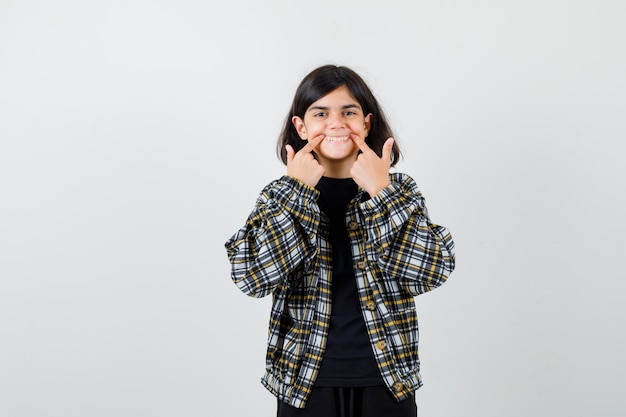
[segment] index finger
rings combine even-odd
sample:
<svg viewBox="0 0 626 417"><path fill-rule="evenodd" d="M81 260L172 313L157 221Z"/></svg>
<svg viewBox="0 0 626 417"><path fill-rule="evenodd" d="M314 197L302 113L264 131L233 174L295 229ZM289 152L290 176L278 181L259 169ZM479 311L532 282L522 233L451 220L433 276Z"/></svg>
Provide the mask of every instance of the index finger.
<svg viewBox="0 0 626 417"><path fill-rule="evenodd" d="M362 152L371 151L373 151L365 141L365 139L355 134L351 134L350 137L357 146Z"/></svg>
<svg viewBox="0 0 626 417"><path fill-rule="evenodd" d="M309 153L314 150L314 149L323 139L325 135L321 134L307 141L307 144L298 151L299 152Z"/></svg>

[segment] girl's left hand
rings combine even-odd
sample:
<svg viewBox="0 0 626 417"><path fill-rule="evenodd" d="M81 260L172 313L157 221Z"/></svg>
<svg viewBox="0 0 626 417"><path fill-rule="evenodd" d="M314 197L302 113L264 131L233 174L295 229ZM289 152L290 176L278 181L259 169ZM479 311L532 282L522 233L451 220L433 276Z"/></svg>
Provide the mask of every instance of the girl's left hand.
<svg viewBox="0 0 626 417"><path fill-rule="evenodd" d="M355 182L371 196L374 196L383 189L390 185L389 176L389 172L391 164L391 156L394 140L393 138L388 138L383 146L382 153L382 157L379 158L377 154L367 145L364 139L356 135L349 136L362 152L358 156L352 167L350 173Z"/></svg>

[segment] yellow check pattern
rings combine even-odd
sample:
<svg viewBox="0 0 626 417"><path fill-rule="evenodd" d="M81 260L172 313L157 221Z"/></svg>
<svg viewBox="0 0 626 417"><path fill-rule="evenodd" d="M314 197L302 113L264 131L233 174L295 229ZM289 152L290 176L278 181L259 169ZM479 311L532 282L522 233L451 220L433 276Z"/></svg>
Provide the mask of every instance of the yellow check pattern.
<svg viewBox="0 0 626 417"><path fill-rule="evenodd" d="M225 243L232 270L232 280L244 293L254 297L272 296L265 374L262 379L263 385L281 400L295 407L303 407L313 387L325 347L331 308L330 283L331 250L328 240L328 221L317 205L318 191L290 177L284 176L264 187L245 225ZM375 358L382 376L391 393L400 401L422 385L419 369L418 346L418 324L413 297L437 287L445 282L455 266L454 244L448 229L430 222L422 195L413 179L405 174L390 174L391 185L371 199L362 189L349 205L346 214L346 223L350 238L356 280L364 319Z"/></svg>

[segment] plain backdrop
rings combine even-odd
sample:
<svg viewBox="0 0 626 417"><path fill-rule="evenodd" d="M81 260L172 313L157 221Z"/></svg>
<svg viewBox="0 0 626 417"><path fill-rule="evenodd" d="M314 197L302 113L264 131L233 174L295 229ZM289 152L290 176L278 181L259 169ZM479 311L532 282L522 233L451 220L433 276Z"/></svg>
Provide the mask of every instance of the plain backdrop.
<svg viewBox="0 0 626 417"><path fill-rule="evenodd" d="M421 417L625 416L623 392L626 367L624 241L626 129L626 4L621 0L332 1L70 0L0 0L0 415L8 417L274 416L275 400L258 382L263 373L270 300L246 298L232 283L224 243L243 224L262 186L285 172L275 155L275 142L298 82L313 68L327 63L351 66L365 78L387 112L405 157L396 169L414 176L425 196L432 220L451 229L457 245L457 268L443 288L419 297L423 386L416 394Z"/></svg>

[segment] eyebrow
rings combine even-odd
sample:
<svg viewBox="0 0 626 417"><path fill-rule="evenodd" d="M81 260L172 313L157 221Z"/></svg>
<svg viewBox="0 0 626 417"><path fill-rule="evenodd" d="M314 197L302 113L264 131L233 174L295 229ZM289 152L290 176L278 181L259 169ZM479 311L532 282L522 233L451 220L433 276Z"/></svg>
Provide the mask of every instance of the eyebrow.
<svg viewBox="0 0 626 417"><path fill-rule="evenodd" d="M313 106L309 108L308 111L317 110L330 110L330 107L322 106ZM342 110L347 109L355 108L360 109L360 106L356 104L347 104L341 107Z"/></svg>

